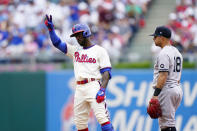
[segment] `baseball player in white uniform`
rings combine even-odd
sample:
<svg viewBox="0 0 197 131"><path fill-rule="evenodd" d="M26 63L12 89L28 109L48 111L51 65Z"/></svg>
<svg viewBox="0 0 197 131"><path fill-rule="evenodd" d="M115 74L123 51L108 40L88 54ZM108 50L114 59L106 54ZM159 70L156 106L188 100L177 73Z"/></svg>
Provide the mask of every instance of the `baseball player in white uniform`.
<svg viewBox="0 0 197 131"><path fill-rule="evenodd" d="M180 80L181 76L183 59L182 56L178 50L170 44L171 32L167 27L163 26L160 26L156 28L155 33L150 36L154 36L153 40L154 40L156 46L158 46L162 48L156 60L154 67L154 71L153 86L155 90L152 99L157 100L159 100L158 101L160 105L162 114L159 118L159 125L161 129L161 131L176 131L175 122L175 113L182 99L183 92L180 86Z"/></svg>
<svg viewBox="0 0 197 131"><path fill-rule="evenodd" d="M74 72L77 85L75 92L74 103L74 120L78 131L88 131L88 121L90 109L92 109L97 119L101 126L102 131L114 131L112 125L110 121L109 115L105 101L105 93L108 82L111 77L111 65L109 57L107 51L103 48L97 45L91 43L89 38L91 34L89 27L85 24L76 24L72 29L73 34L69 37L75 37L80 45L82 47L77 47L66 43L61 41L59 37L56 35L52 21L52 16L48 17L48 15L46 15L45 25L48 27L51 40L54 46L73 59L74 67Z"/></svg>

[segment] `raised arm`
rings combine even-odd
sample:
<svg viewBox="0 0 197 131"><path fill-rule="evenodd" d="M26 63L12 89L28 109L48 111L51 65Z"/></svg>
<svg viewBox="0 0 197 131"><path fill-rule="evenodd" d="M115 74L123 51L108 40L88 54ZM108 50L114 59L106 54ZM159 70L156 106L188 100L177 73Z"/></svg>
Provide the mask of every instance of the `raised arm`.
<svg viewBox="0 0 197 131"><path fill-rule="evenodd" d="M52 40L53 45L61 51L66 54L67 52L67 44L66 43L61 41L61 40L56 34L54 29L54 25L52 21L52 16L51 14L49 18L48 15L46 15L45 24L47 27L49 31L51 42Z"/></svg>

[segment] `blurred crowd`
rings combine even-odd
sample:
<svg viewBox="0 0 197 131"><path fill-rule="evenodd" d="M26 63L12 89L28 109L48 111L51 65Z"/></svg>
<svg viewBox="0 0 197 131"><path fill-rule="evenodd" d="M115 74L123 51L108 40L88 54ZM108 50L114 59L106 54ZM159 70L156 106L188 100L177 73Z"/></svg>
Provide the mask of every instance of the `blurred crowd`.
<svg viewBox="0 0 197 131"><path fill-rule="evenodd" d="M177 5L175 11L169 14L169 20L168 25L171 29L173 33L172 34L173 45L177 47L182 53L184 53L188 54L197 52L197 1L195 0L179 0L178 2L177 0Z"/></svg>
<svg viewBox="0 0 197 131"><path fill-rule="evenodd" d="M76 44L76 40L74 38L70 38L71 30L72 26L77 23L87 23L90 27L93 35L91 37L92 41L96 44L100 45L107 49L112 60L118 60L120 56L121 51L125 48L131 43L132 39L137 31L145 26L145 21L144 16L151 1L152 0L53 0L52 2L47 0L0 0L0 62L11 57L22 57L26 56L41 57L45 56L50 59L55 54L61 53L55 49L51 44L49 37L48 32L44 24L45 14L51 14L53 17L53 19L57 33L63 41L72 44ZM175 21L179 21L178 14L179 12L183 12L183 8L188 6L187 10L194 7L186 5L183 7L177 7L177 12L173 14L176 16ZM188 16L187 22L194 22L193 19ZM178 36L181 31L175 30ZM172 21L170 26L174 29ZM187 43L186 39L183 44Z"/></svg>

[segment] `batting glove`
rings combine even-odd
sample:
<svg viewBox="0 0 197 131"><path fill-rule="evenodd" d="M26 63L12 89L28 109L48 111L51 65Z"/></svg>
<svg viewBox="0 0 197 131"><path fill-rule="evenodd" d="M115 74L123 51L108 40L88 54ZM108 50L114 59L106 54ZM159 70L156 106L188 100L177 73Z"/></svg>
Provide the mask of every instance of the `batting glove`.
<svg viewBox="0 0 197 131"><path fill-rule="evenodd" d="M49 19L48 15L46 15L45 24L50 32L51 31L55 28L54 27L52 20L52 18L51 14Z"/></svg>
<svg viewBox="0 0 197 131"><path fill-rule="evenodd" d="M100 103L103 101L104 101L105 97L105 88L101 87L100 88L100 89L97 94L96 97L97 102Z"/></svg>

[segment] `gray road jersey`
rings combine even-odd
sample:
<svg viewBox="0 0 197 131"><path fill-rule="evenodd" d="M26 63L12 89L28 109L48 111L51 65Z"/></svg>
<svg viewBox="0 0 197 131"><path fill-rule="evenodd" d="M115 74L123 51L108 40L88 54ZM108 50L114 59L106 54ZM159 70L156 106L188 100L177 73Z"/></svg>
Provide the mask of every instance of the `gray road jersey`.
<svg viewBox="0 0 197 131"><path fill-rule="evenodd" d="M164 86L167 86L165 85L172 87L177 86L179 85L178 81L180 80L182 70L182 66L183 60L182 56L178 50L175 47L171 46L165 46L160 52L156 59L154 67L153 86L153 87L156 86L158 77L159 76L159 72L165 71L169 72L169 74L167 78L167 80Z"/></svg>

